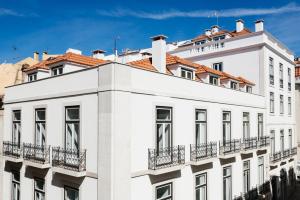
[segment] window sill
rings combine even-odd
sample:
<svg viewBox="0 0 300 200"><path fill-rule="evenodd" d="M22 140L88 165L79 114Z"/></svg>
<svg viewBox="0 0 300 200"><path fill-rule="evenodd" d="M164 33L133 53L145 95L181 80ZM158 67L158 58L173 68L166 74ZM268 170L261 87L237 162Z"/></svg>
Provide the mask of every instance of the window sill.
<svg viewBox="0 0 300 200"><path fill-rule="evenodd" d="M275 113L269 113L270 116L275 116Z"/></svg>

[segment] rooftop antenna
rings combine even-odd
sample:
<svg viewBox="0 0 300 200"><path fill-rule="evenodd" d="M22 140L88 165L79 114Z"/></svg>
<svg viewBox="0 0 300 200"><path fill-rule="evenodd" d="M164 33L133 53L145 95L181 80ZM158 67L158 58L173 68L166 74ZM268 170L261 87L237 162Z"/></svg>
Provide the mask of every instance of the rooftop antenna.
<svg viewBox="0 0 300 200"><path fill-rule="evenodd" d="M214 15L216 18L217 24L215 25L219 26L219 16L217 10L216 12L215 10Z"/></svg>
<svg viewBox="0 0 300 200"><path fill-rule="evenodd" d="M115 62L118 54L117 53L117 40L121 39L119 38L121 37L117 36L114 38L114 56L115 54L114 58Z"/></svg>

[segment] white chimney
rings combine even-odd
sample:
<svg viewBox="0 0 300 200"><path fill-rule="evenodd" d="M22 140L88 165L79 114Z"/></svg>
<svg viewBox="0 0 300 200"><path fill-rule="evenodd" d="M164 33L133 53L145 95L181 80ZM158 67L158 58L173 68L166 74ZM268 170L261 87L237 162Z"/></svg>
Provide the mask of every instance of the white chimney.
<svg viewBox="0 0 300 200"><path fill-rule="evenodd" d="M39 52L36 51L36 53L35 51L33 57L35 61L39 61Z"/></svg>
<svg viewBox="0 0 300 200"><path fill-rule="evenodd" d="M255 32L259 32L264 30L264 20L260 19L262 20L257 20L255 23Z"/></svg>
<svg viewBox="0 0 300 200"><path fill-rule="evenodd" d="M42 55L42 60L46 60L48 58L48 54L45 50Z"/></svg>
<svg viewBox="0 0 300 200"><path fill-rule="evenodd" d="M151 38L152 40L152 64L158 71L162 73L166 73L166 40L165 40L167 37L163 35L159 35Z"/></svg>
<svg viewBox="0 0 300 200"><path fill-rule="evenodd" d="M211 33L214 34L220 31L219 30L220 27L216 25L215 25L211 27Z"/></svg>
<svg viewBox="0 0 300 200"><path fill-rule="evenodd" d="M206 29L205 31L205 35L208 36L212 35L211 34L211 30L210 29Z"/></svg>
<svg viewBox="0 0 300 200"><path fill-rule="evenodd" d="M244 21L241 19L240 19L236 21L236 32L242 32L240 31L244 30Z"/></svg>
<svg viewBox="0 0 300 200"><path fill-rule="evenodd" d="M81 55L82 53L82 51L75 49L70 48L68 49L67 49L66 53L72 53Z"/></svg>
<svg viewBox="0 0 300 200"><path fill-rule="evenodd" d="M98 49L99 50L94 50L92 53L92 57L95 58L100 59L104 59L104 55L106 52L106 51Z"/></svg>

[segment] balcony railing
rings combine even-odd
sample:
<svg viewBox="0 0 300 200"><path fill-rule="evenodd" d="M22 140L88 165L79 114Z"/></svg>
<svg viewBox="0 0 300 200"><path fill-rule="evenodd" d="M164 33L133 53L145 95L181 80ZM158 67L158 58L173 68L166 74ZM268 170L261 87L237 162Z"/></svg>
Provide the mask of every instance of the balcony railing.
<svg viewBox="0 0 300 200"><path fill-rule="evenodd" d="M3 144L3 155L6 156L12 157L15 158L21 158L22 149L21 148L20 144L15 143L10 141L4 141Z"/></svg>
<svg viewBox="0 0 300 200"><path fill-rule="evenodd" d="M280 156L284 159L290 156L290 149L287 149L282 152L282 156Z"/></svg>
<svg viewBox="0 0 300 200"><path fill-rule="evenodd" d="M261 136L258 141L258 148L266 147L270 145L270 140L269 136Z"/></svg>
<svg viewBox="0 0 300 200"><path fill-rule="evenodd" d="M249 150L256 149L257 147L257 137L250 137L252 138L247 138L243 139L242 146L242 150L246 151Z"/></svg>
<svg viewBox="0 0 300 200"><path fill-rule="evenodd" d="M75 149L66 149L58 147L53 147L52 150L52 165L58 167L60 167L66 169L80 172L86 170L86 150L80 151L79 151Z"/></svg>
<svg viewBox="0 0 300 200"><path fill-rule="evenodd" d="M219 154L222 155L226 155L234 153L239 152L241 148L241 141L237 139L233 139L235 140L219 141Z"/></svg>
<svg viewBox="0 0 300 200"><path fill-rule="evenodd" d="M148 149L148 169L153 170L165 168L175 166L180 165L185 163L185 147L183 146L175 146L173 147L169 147L157 150L158 149Z"/></svg>
<svg viewBox="0 0 300 200"><path fill-rule="evenodd" d="M274 163L275 162L277 162L281 160L281 152L275 152L275 153L270 155L270 161Z"/></svg>
<svg viewBox="0 0 300 200"><path fill-rule="evenodd" d="M291 148L290 152L290 156L293 156L297 154L297 147L292 147L294 148Z"/></svg>
<svg viewBox="0 0 300 200"><path fill-rule="evenodd" d="M209 142L211 143L206 143L194 145L190 145L190 157L191 161L197 162L198 161L214 157L218 156L217 155L217 142Z"/></svg>
<svg viewBox="0 0 300 200"><path fill-rule="evenodd" d="M30 160L30 161L43 164L51 162L50 161L50 157L49 159L50 151L50 146L42 146L29 143L24 143L23 146L23 158L26 160Z"/></svg>
<svg viewBox="0 0 300 200"><path fill-rule="evenodd" d="M259 186L258 189L260 195L265 195L271 192L270 181L266 181L266 182Z"/></svg>

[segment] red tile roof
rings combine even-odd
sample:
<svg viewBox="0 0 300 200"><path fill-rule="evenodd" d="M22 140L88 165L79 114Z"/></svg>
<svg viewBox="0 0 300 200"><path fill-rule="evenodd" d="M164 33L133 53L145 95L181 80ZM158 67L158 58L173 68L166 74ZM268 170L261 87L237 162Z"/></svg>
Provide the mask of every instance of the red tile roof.
<svg viewBox="0 0 300 200"><path fill-rule="evenodd" d="M240 76L238 77L237 77L239 81L240 84L246 84L250 85L254 85L256 84Z"/></svg>
<svg viewBox="0 0 300 200"><path fill-rule="evenodd" d="M299 77L300 75L300 67L295 67L295 77Z"/></svg>

